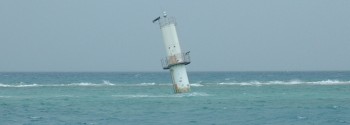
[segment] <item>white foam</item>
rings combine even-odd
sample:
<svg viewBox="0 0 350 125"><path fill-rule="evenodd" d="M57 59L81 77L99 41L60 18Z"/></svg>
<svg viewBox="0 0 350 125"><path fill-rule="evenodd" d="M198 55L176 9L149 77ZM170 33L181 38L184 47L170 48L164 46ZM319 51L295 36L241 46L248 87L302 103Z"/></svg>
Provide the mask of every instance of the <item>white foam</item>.
<svg viewBox="0 0 350 125"><path fill-rule="evenodd" d="M9 87L10 85L0 83L0 87Z"/></svg>
<svg viewBox="0 0 350 125"><path fill-rule="evenodd" d="M173 97L177 97L179 96L169 95L154 95L140 94L136 94L134 95L112 95L113 97L128 98L162 98Z"/></svg>
<svg viewBox="0 0 350 125"><path fill-rule="evenodd" d="M254 86L271 85L298 85L302 84L311 85L339 85L350 84L350 81L346 81L330 80L317 81L311 82L296 80L292 80L290 81L269 81L263 82L259 81L241 82L228 82L218 83L218 85L232 85L249 86Z"/></svg>
<svg viewBox="0 0 350 125"><path fill-rule="evenodd" d="M18 85L15 87L38 87L42 85L34 84L25 84L23 85Z"/></svg>
<svg viewBox="0 0 350 125"><path fill-rule="evenodd" d="M69 86L99 86L99 84L95 84L86 82L83 82L79 83L73 83L67 85Z"/></svg>
<svg viewBox="0 0 350 125"><path fill-rule="evenodd" d="M112 86L116 85L106 80L102 80L104 81L101 83L96 84L96 83L85 82L75 83L68 84L66 85L62 84L60 85L67 86Z"/></svg>
<svg viewBox="0 0 350 125"><path fill-rule="evenodd" d="M321 81L311 82L307 82L308 84L312 84L327 85L339 85L346 84L350 84L350 81L346 81L332 80L325 80Z"/></svg>
<svg viewBox="0 0 350 125"><path fill-rule="evenodd" d="M38 87L43 85L33 84L22 84L24 83L11 85L5 84L1 84L0 82L0 87Z"/></svg>
<svg viewBox="0 0 350 125"><path fill-rule="evenodd" d="M138 85L145 86L153 86L157 84L155 83L141 83Z"/></svg>
<svg viewBox="0 0 350 125"><path fill-rule="evenodd" d="M189 85L192 87L200 87L205 85L203 85L198 83L194 83Z"/></svg>
<svg viewBox="0 0 350 125"><path fill-rule="evenodd" d="M196 92L191 92L193 93L189 93L173 94L157 95L146 94L142 94L126 95L112 95L113 97L126 98L173 98L188 97L195 97L206 96L210 96L210 95L206 93Z"/></svg>
<svg viewBox="0 0 350 125"><path fill-rule="evenodd" d="M328 79L330 80L312 81L291 80L289 81L258 81L238 82L231 82L211 83L193 83L189 85L192 87L196 87L211 86L215 85L224 86L230 85L243 86L254 86L275 85L350 85L350 81L346 81L334 80ZM31 84L21 82L19 83L8 84L0 83L0 87L19 87L17 88L24 87L56 87L85 86L83 87L88 86L94 87L94 86L98 87L102 86L121 86L119 87L127 86L134 87L132 86L137 86L141 87L146 86L172 86L172 84L170 83L156 83L152 82L148 83L119 83L121 84L113 83L109 82L111 81L103 80L102 82L98 83L82 82L78 83L60 84L45 84L29 83Z"/></svg>
<svg viewBox="0 0 350 125"><path fill-rule="evenodd" d="M109 81L105 80L104 79L102 84L104 85L108 85L112 86L116 84L114 84Z"/></svg>
<svg viewBox="0 0 350 125"><path fill-rule="evenodd" d="M160 84L157 85L164 86L172 86L172 83L162 83Z"/></svg>

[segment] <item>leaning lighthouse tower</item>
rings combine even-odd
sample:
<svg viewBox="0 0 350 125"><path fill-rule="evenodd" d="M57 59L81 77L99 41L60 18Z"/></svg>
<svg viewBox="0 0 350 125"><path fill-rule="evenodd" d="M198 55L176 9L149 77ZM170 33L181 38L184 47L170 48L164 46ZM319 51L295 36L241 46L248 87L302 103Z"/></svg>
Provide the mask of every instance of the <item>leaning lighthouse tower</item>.
<svg viewBox="0 0 350 125"><path fill-rule="evenodd" d="M162 34L165 47L167 53L167 57L161 60L162 64L164 70L170 70L174 91L176 93L182 93L189 92L190 90L190 86L186 69L185 65L190 64L190 59L189 52L183 53L181 50L176 29L176 21L174 17L168 17L166 13L164 12L162 17L159 17L153 20L153 23L157 22L159 23Z"/></svg>

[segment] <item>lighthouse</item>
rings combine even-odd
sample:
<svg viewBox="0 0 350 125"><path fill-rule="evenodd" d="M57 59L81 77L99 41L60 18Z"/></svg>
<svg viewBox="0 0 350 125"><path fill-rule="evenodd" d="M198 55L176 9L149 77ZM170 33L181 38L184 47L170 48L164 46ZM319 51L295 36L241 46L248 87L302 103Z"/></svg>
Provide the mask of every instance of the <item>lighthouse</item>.
<svg viewBox="0 0 350 125"><path fill-rule="evenodd" d="M185 66L191 63L190 58L189 51L187 52L182 52L181 49L176 29L176 19L173 17L168 17L166 13L167 12L164 12L162 17L158 17L152 21L154 22L152 23L158 22L161 30L166 51L167 55L168 56L161 60L162 66L164 70L169 70L171 75L174 91L176 93L185 93L190 91L190 86L187 73L186 68Z"/></svg>

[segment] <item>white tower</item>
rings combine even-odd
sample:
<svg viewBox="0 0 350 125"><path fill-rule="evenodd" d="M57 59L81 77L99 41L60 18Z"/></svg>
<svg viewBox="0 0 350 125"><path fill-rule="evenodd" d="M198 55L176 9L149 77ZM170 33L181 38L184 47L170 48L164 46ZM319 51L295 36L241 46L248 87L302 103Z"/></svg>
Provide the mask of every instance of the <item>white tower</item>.
<svg viewBox="0 0 350 125"><path fill-rule="evenodd" d="M176 21L174 17L167 17L167 13L166 15L165 11L163 17L159 17L153 20L153 23L158 21L159 23L163 38L167 54L167 57L161 61L162 65L165 70L169 69L172 77L172 81L175 93L180 93L189 92L190 90L190 86L189 82L185 65L190 64L190 59L189 52L183 53L181 50L176 30Z"/></svg>

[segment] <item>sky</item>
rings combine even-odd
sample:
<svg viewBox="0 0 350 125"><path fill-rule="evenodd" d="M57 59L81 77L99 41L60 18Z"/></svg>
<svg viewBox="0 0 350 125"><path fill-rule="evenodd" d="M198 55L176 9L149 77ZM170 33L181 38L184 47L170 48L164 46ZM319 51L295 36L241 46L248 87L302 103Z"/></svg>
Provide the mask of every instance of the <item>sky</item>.
<svg viewBox="0 0 350 125"><path fill-rule="evenodd" d="M350 70L350 0L212 0L67 0L0 0L0 72L81 72L100 71L105 72L162 71L160 60L165 57L166 53L159 26L152 23L153 19L162 15L163 11L167 11L168 16L174 16L177 20L177 30L182 50L191 52L191 64L187 66L188 71L309 71Z"/></svg>

